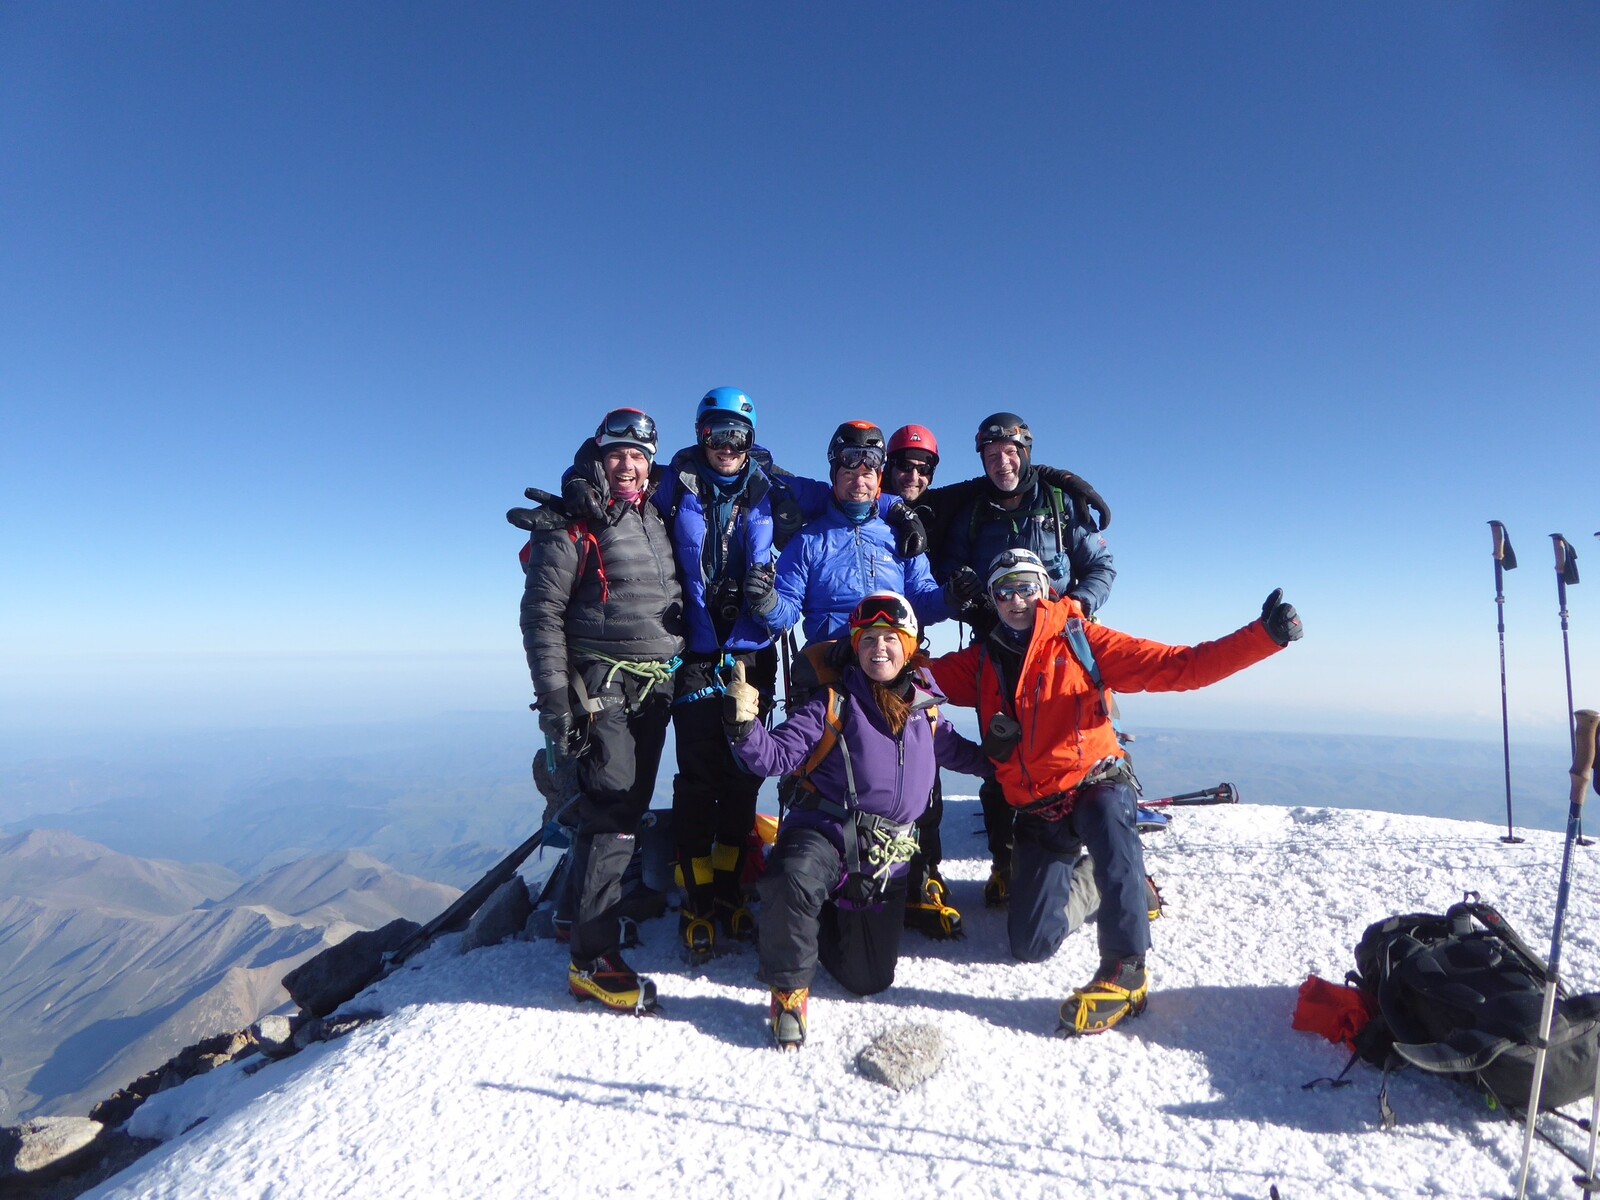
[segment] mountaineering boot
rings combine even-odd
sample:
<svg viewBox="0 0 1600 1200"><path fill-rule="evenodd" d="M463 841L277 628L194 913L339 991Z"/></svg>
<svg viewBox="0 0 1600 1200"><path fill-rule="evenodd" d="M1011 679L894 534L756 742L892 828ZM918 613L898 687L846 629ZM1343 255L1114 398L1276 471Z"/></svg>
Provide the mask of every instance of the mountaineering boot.
<svg viewBox="0 0 1600 1200"><path fill-rule="evenodd" d="M572 959L569 968L569 991L580 1001L597 999L608 1009L642 1015L657 1008L656 988L652 980L639 975L626 964L618 952L588 960Z"/></svg>
<svg viewBox="0 0 1600 1200"><path fill-rule="evenodd" d="M743 903L734 903L718 898L715 902L715 921L719 935L733 942L749 943L756 939L756 922L753 912Z"/></svg>
<svg viewBox="0 0 1600 1200"><path fill-rule="evenodd" d="M1009 861L1004 867L996 862L989 870L989 882L984 883L984 906L988 909L1001 909L1011 902L1011 865Z"/></svg>
<svg viewBox="0 0 1600 1200"><path fill-rule="evenodd" d="M1061 1005L1058 1035L1066 1037L1098 1033L1109 1029L1126 1017L1137 1016L1146 1009L1148 994L1148 975L1141 958L1103 960L1090 983L1074 991Z"/></svg>
<svg viewBox="0 0 1600 1200"><path fill-rule="evenodd" d="M1150 921L1155 921L1163 915L1164 909L1164 900L1160 889L1151 875L1146 874L1145 878L1147 899L1148 917Z"/></svg>
<svg viewBox="0 0 1600 1200"><path fill-rule="evenodd" d="M930 871L920 890L912 893L905 906L904 925L935 939L961 938L964 934L960 913L946 901L946 887L935 869Z"/></svg>
<svg viewBox="0 0 1600 1200"><path fill-rule="evenodd" d="M713 920L714 908L712 885L714 875L711 855L681 859L675 868L675 880L684 895L679 910L679 932L687 956L693 965L707 962L715 952L716 930Z"/></svg>
<svg viewBox="0 0 1600 1200"><path fill-rule="evenodd" d="M718 933L732 942L752 942L756 935L756 920L746 903L742 883L745 853L743 847L725 846L719 843L713 847L712 856L713 873L714 913Z"/></svg>
<svg viewBox="0 0 1600 1200"><path fill-rule="evenodd" d="M806 1040L809 988L803 987L786 992L774 987L771 991L771 998L769 1010L771 1027L777 1049L784 1051L798 1051Z"/></svg>

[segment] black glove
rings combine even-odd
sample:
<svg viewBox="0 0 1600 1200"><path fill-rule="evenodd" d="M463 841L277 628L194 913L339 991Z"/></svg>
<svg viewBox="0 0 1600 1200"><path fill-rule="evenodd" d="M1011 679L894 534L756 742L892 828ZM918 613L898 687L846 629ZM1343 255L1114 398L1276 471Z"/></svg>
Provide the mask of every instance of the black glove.
<svg viewBox="0 0 1600 1200"><path fill-rule="evenodd" d="M562 488L562 496L570 518L603 521L608 517L600 491L589 481L576 474L564 480Z"/></svg>
<svg viewBox="0 0 1600 1200"><path fill-rule="evenodd" d="M913 558L926 552L928 548L928 539L925 527L916 512L902 500L896 500L884 518L896 534L896 554L903 558Z"/></svg>
<svg viewBox="0 0 1600 1200"><path fill-rule="evenodd" d="M743 586L744 601L750 613L759 618L766 618L777 608L778 598L775 591L775 566L769 563L755 565L748 569Z"/></svg>
<svg viewBox="0 0 1600 1200"><path fill-rule="evenodd" d="M571 711L564 709L541 709L539 716L539 725L542 732L549 740L555 754L563 758L573 756L577 750L579 738L574 717Z"/></svg>
<svg viewBox="0 0 1600 1200"><path fill-rule="evenodd" d="M1058 488L1095 512L1098 520L1097 529L1104 531L1111 522L1111 509L1095 489L1080 477L1061 469L1049 466L1037 466L1037 473L1046 484Z"/></svg>
<svg viewBox="0 0 1600 1200"><path fill-rule="evenodd" d="M976 606L984 590L984 585L974 570L968 566L963 566L956 571L944 585L943 592L946 603L952 614L959 616Z"/></svg>
<svg viewBox="0 0 1600 1200"><path fill-rule="evenodd" d="M1261 618L1266 631L1279 646L1287 646L1290 642L1299 640L1303 635L1302 623L1294 607L1282 600L1283 591L1279 587L1269 595L1263 605Z"/></svg>

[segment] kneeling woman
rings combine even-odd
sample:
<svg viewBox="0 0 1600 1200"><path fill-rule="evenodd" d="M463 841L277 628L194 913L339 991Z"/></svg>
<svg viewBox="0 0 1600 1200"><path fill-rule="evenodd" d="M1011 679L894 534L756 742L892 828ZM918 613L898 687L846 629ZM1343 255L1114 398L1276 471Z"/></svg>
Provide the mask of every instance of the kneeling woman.
<svg viewBox="0 0 1600 1200"><path fill-rule="evenodd" d="M819 961L847 990L862 996L882 991L893 982L903 924L908 862L916 847L914 823L925 810L940 767L987 778L993 770L978 747L957 733L935 710L942 697L912 671L920 640L917 618L905 597L889 591L866 596L849 619L854 660L837 684L823 689L771 732L757 720L757 692L736 675L725 695L725 717L731 748L747 770L764 777L804 771L804 789L782 823L774 855L760 884L759 977L773 989L770 1010L774 1037L780 1049L797 1049L805 1041L808 991Z"/></svg>

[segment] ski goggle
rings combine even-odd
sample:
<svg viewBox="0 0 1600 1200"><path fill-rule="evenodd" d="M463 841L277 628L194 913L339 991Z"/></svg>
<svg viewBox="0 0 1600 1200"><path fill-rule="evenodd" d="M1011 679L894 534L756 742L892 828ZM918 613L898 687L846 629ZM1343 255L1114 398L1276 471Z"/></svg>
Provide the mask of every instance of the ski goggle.
<svg viewBox="0 0 1600 1200"><path fill-rule="evenodd" d="M601 426L600 434L606 438L631 440L654 445L658 439L655 422L648 414L632 409L618 409L607 413Z"/></svg>
<svg viewBox="0 0 1600 1200"><path fill-rule="evenodd" d="M976 447L980 452L991 443L1009 441L1025 448L1030 448L1032 441L1031 432L1027 426L1014 424L1010 425L990 424L980 429L976 436Z"/></svg>
<svg viewBox="0 0 1600 1200"><path fill-rule="evenodd" d="M737 421L725 421L714 424L710 423L703 423L699 430L699 444L707 448L731 450L737 452L746 452L753 443L753 431L749 426Z"/></svg>
<svg viewBox="0 0 1600 1200"><path fill-rule="evenodd" d="M862 630L875 626L886 626L910 632L917 629L915 613L905 601L896 596L869 596L858 605L851 615L849 625L852 630Z"/></svg>
<svg viewBox="0 0 1600 1200"><path fill-rule="evenodd" d="M1014 599L1020 599L1026 601L1036 599L1040 594L1042 589L1039 583L1031 579L1014 582L1003 582L992 588L992 594L998 602L1008 602Z"/></svg>
<svg viewBox="0 0 1600 1200"><path fill-rule="evenodd" d="M847 469L857 469L862 467L881 472L885 461L883 450L876 448L849 447L837 451L836 464Z"/></svg>

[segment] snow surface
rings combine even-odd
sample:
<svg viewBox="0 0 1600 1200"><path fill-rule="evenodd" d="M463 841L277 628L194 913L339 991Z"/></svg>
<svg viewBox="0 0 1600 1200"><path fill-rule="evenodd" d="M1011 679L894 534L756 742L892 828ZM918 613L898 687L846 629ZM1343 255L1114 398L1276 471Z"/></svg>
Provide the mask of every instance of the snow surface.
<svg viewBox="0 0 1600 1200"><path fill-rule="evenodd" d="M1378 1071L1358 1063L1351 1088L1302 1090L1302 1083L1339 1072L1347 1052L1289 1025L1298 987L1310 972L1340 981L1366 924L1398 911L1439 910L1476 889L1537 946L1548 947L1562 848L1560 835L1528 830L1526 845L1503 845L1493 825L1356 811L1242 806L1178 810L1168 832L1146 836L1147 858L1171 906L1154 928L1151 1004L1146 1015L1100 1037L1054 1038L1059 1000L1088 977L1097 958L1092 930L1079 931L1047 964L1015 964L1005 950L1002 914L982 909L981 880L987 873L975 800L950 798L945 818L946 872L970 933L961 943L935 943L908 932L895 987L875 999L853 999L820 973L811 1004L811 1042L796 1056L770 1049L754 952L744 949L692 970L676 955L674 920L651 921L630 960L657 979L665 1011L647 1020L607 1013L568 998L563 950L551 941L509 943L459 956L452 937L347 1007L379 1007L388 1016L341 1040L247 1075L239 1063L153 1098L134 1116L131 1132L173 1140L90 1194L94 1197L375 1197L699 1196L1194 1197L1365 1197L1513 1195L1522 1130L1467 1088L1411 1070L1394 1076L1390 1096L1400 1125L1386 1132L1377 1120ZM949 1055L933 1079L903 1096L863 1078L852 1065L857 1052L885 1028L915 1021L940 1025ZM1600 987L1600 848L1577 850L1562 966L1575 991ZM1570 1162L1536 1142L1529 1195L1576 1195Z"/></svg>

